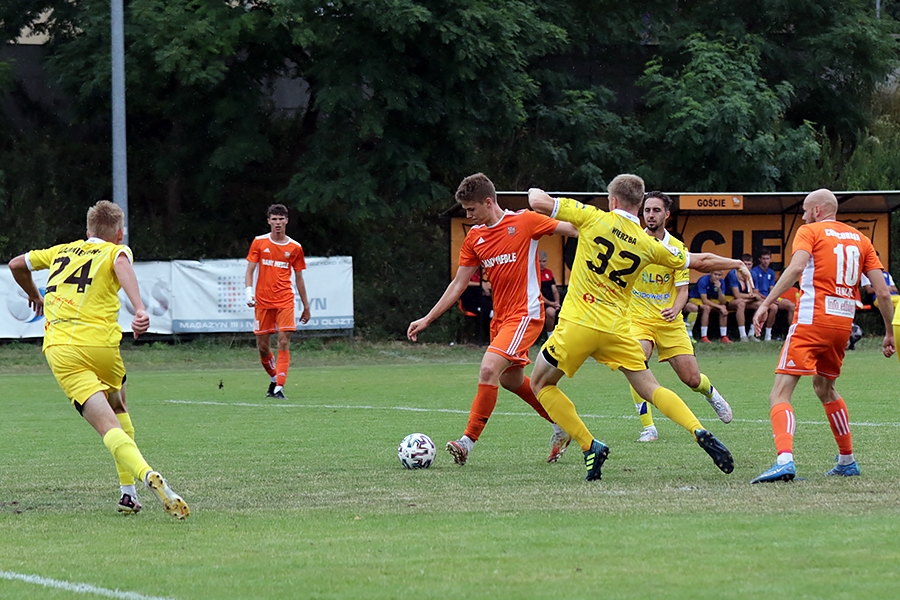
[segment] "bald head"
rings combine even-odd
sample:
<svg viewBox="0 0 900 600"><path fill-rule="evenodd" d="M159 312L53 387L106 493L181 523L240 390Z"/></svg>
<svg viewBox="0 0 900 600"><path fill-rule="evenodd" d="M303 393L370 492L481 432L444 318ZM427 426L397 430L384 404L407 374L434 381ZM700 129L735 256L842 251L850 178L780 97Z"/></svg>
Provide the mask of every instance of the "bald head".
<svg viewBox="0 0 900 600"><path fill-rule="evenodd" d="M804 220L809 223L835 219L838 208L837 197L829 190L823 188L810 193L803 202Z"/></svg>

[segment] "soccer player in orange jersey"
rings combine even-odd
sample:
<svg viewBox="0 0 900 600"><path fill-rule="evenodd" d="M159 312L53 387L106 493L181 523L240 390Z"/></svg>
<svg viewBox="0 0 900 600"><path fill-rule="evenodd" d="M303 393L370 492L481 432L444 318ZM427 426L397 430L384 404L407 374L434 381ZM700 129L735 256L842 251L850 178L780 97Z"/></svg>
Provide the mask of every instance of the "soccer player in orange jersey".
<svg viewBox="0 0 900 600"><path fill-rule="evenodd" d="M283 204L272 204L267 211L267 220L272 232L257 237L253 240L247 257L248 265L245 276L247 305L255 308L254 330L261 362L270 377L267 397L285 399L283 390L290 364L290 334L295 331L294 295L291 283L291 273L295 274L296 287L303 307L299 322L306 323L310 317L310 308L302 272L306 267L304 253L300 244L286 235L286 227L288 223L288 210ZM270 334L277 332L277 360L270 348ZM253 280L257 266L259 270L254 293Z"/></svg>
<svg viewBox="0 0 900 600"><path fill-rule="evenodd" d="M770 415L777 454L776 464L750 482L792 481L796 473L792 452L795 421L791 403L792 394L801 376L811 375L814 391L822 403L839 450L836 466L824 474L828 476L859 476L860 471L853 455L848 413L844 400L835 390L834 383L840 372L859 296L859 279L864 272L872 281L886 329L883 345L883 354L888 358L896 351L894 334L891 325L893 310L889 292L882 275L883 269L870 240L854 228L836 220L838 205L836 197L826 188L808 194L803 204L803 218L806 223L797 230L791 261L756 312L753 321L757 336L762 332L771 305L799 279L801 292L793 321L783 345L770 398Z"/></svg>
<svg viewBox="0 0 900 600"><path fill-rule="evenodd" d="M474 223L461 246L458 271L441 297L427 315L409 324L407 335L412 341L437 318L456 303L475 271L481 266L491 284L494 314L490 328L490 343L482 359L477 390L464 434L460 439L448 442L446 448L457 464L464 465L495 407L500 385L516 394L554 426L549 462L556 462L572 439L551 420L532 391L529 378L524 374L524 367L531 362L527 353L544 329L544 309L539 280L538 239L550 234L577 235L574 227L528 210L514 212L502 209L498 204L494 185L484 174L478 173L464 178L456 193L456 199Z"/></svg>

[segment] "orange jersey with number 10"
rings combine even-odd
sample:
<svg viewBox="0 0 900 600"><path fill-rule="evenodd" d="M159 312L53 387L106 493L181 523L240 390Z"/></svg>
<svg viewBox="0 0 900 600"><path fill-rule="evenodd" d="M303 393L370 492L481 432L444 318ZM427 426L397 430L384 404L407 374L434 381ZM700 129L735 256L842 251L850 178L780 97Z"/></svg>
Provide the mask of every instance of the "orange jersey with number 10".
<svg viewBox="0 0 900 600"><path fill-rule="evenodd" d="M284 242L278 243L271 240L271 234L264 234L253 239L246 261L258 264L258 271L255 294L257 306L261 308L286 308L294 306L294 295L291 280L293 272L305 270L306 266L304 254L301 245L289 237Z"/></svg>
<svg viewBox="0 0 900 600"><path fill-rule="evenodd" d="M798 229L793 245L793 253L803 249L811 255L803 271L800 280L801 293L794 320L794 324L808 324L837 329L850 329L855 314L856 302L859 298L860 275L874 269L884 269L869 238L851 226L837 221L823 221L804 225Z"/></svg>

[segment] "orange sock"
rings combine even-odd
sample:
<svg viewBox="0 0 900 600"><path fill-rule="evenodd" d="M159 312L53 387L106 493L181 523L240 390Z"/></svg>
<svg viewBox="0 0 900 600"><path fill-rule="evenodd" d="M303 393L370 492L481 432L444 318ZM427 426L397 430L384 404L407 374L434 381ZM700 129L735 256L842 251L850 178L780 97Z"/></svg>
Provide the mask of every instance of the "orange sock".
<svg viewBox="0 0 900 600"><path fill-rule="evenodd" d="M270 377L274 377L276 374L276 369L275 358L274 354L270 352L267 357L263 358L261 356L261 363L266 371Z"/></svg>
<svg viewBox="0 0 900 600"><path fill-rule="evenodd" d="M793 445L793 439L795 428L795 417L790 403L783 402L777 404L770 409L770 416L777 454L788 453L792 453Z"/></svg>
<svg viewBox="0 0 900 600"><path fill-rule="evenodd" d="M845 403L841 397L839 399L823 405L835 439L839 449L839 454L846 455L852 454L852 436L849 424L849 418Z"/></svg>
<svg viewBox="0 0 900 600"><path fill-rule="evenodd" d="M551 423L553 423L553 421L548 414L532 390L529 377L525 376L523 385L512 391L533 408L538 414Z"/></svg>
<svg viewBox="0 0 900 600"><path fill-rule="evenodd" d="M276 385L280 386L284 386L289 368L290 362L290 352L287 350L278 352L276 367Z"/></svg>
<svg viewBox="0 0 900 600"><path fill-rule="evenodd" d="M474 441L477 441L488 421L496 405L498 394L498 386L487 384L478 384L478 389L471 408L469 418L465 432L465 435Z"/></svg>

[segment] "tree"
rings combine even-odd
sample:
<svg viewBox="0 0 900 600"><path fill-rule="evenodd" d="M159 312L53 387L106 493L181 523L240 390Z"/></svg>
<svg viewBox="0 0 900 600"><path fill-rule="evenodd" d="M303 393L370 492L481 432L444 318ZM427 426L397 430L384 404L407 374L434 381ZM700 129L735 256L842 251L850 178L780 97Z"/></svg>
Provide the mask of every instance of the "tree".
<svg viewBox="0 0 900 600"><path fill-rule="evenodd" d="M641 82L648 89L647 112L643 119L651 144L646 150L646 160L658 179L665 182L668 189L707 191L775 190L787 180L786 175L812 160L818 151L812 127L807 123L793 128L782 120L791 97L792 87L785 81L771 89L759 73L759 52L752 40L738 41L711 41L696 33L686 41L685 65L670 76L664 73L664 62L660 57L651 61Z"/></svg>

